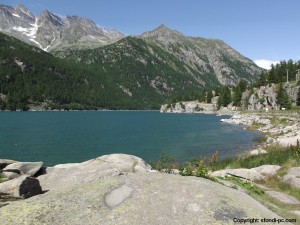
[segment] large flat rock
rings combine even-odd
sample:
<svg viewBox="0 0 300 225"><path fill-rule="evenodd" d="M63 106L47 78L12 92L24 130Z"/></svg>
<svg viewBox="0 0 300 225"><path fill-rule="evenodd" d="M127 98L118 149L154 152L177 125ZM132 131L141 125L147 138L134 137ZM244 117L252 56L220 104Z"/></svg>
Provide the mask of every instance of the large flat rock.
<svg viewBox="0 0 300 225"><path fill-rule="evenodd" d="M0 224L4 225L19 224L33 224L37 225L44 224L50 225L65 224L85 224L122 225L126 224L131 225L152 224L150 225L199 224L234 224L234 218L281 218L246 194L239 191L211 181L206 179L194 177L185 177L176 175L157 173L149 173L130 173L105 179L78 184L72 187L57 189L48 192L42 195L36 196L17 203L13 202L6 206L0 208Z"/></svg>
<svg viewBox="0 0 300 225"><path fill-rule="evenodd" d="M120 154L113 154L109 155L106 155L81 163L62 164L47 168L45 174L38 177L43 190L51 190L58 189L64 187L70 187L78 184L100 179L104 179L113 176L117 176L123 174L137 172L146 172L151 170L151 167L147 164L140 158L132 155Z"/></svg>

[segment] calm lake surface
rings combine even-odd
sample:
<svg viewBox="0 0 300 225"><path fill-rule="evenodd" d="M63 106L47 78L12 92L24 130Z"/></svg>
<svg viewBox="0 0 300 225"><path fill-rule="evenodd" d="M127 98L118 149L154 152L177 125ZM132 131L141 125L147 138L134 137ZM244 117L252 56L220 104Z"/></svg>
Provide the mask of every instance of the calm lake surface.
<svg viewBox="0 0 300 225"><path fill-rule="evenodd" d="M0 112L0 157L22 161L42 161L48 166L61 163L80 162L106 154L117 153L123 153L136 155L147 161L157 160L161 152L165 152L181 161L191 160L200 156L209 156L215 151L219 152L220 157L234 156L252 147L255 143L254 139L260 136L258 132L247 131L240 126L221 123L220 119L229 117L200 114L162 114L157 111L81 111L79 112Z"/></svg>

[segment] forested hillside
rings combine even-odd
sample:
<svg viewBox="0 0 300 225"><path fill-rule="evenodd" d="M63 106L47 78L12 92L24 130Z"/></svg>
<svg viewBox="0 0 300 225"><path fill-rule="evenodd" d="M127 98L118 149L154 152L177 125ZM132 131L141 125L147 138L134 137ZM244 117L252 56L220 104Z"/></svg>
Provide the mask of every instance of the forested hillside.
<svg viewBox="0 0 300 225"><path fill-rule="evenodd" d="M157 62L151 63L153 59L146 58L150 63L145 64L142 58L139 64L134 65L129 71L123 70L121 64L116 65L109 57L112 54L106 54L102 59L108 58L103 64L89 64L67 61L53 56L35 47L26 44L12 37L0 33L0 101L1 109L8 109L13 110L20 109L27 110L29 105L40 104L42 103L49 107L55 108L76 109L94 109L98 108L117 109L151 109L156 108L174 94L182 94L187 93L200 87L196 85L194 81L181 76L182 74L175 70L170 66L162 65ZM142 48L146 46L136 44L131 47L138 48ZM131 63L130 59L131 55L127 61L120 61L120 63ZM173 61L177 63L179 68L181 66L179 61ZM130 48L129 50L123 54L130 54ZM102 51L107 51L105 47ZM130 38L126 40L130 42Z"/></svg>

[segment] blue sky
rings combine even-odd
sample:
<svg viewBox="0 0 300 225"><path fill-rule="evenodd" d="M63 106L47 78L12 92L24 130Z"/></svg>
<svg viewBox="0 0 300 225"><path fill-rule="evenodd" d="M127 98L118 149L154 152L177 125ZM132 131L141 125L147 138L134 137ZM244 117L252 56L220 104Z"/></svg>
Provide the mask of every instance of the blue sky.
<svg viewBox="0 0 300 225"><path fill-rule="evenodd" d="M52 0L0 0L0 4L15 6L21 3L37 15L43 10L47 9L50 11L62 16L69 15L76 15L88 18L102 26L110 28L115 28L126 34L138 34L150 30L162 24L179 31L186 35L197 37L215 38L224 40L225 42L245 56L253 60L264 60L275 61L292 59L300 60L300 0L253 0L249 1L237 0L150 0L146 1L138 0Z"/></svg>

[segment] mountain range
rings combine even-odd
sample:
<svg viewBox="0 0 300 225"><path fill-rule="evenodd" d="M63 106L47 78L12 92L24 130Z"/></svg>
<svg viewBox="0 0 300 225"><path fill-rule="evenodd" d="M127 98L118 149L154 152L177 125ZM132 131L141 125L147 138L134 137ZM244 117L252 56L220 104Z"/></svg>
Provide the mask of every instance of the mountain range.
<svg viewBox="0 0 300 225"><path fill-rule="evenodd" d="M37 17L23 5L15 7L0 5L0 32L15 37L26 43L37 47L42 50L50 53L55 60L78 66L89 70L96 80L100 78L101 82L97 85L93 84L94 90L114 90L129 101L142 103L150 102L159 104L173 96L193 91L198 91L205 88L213 88L222 85L234 86L242 79L249 83L253 82L262 71L254 62L243 56L221 40L186 36L179 32L162 25L152 30L136 36L126 36L117 30L103 28L91 20L75 16L67 16L62 18L46 10ZM19 54L13 58L32 65L30 58L23 59ZM28 51L35 51L34 55L39 54L35 48L22 48ZM111 93L111 98L116 98L116 94ZM49 99L60 104L58 99ZM83 81L82 86L87 84ZM106 105L101 103L102 108ZM144 96L141 100L140 96Z"/></svg>
<svg viewBox="0 0 300 225"><path fill-rule="evenodd" d="M50 51L55 49L72 48L87 48L98 47L112 42L124 37L124 34L114 29L107 29L97 25L91 20L75 16L66 16L64 19L46 10L42 12L39 16L36 16L23 5L19 5L15 8L10 6L0 5L0 28L3 33L9 34L21 40L34 45L46 51Z"/></svg>

